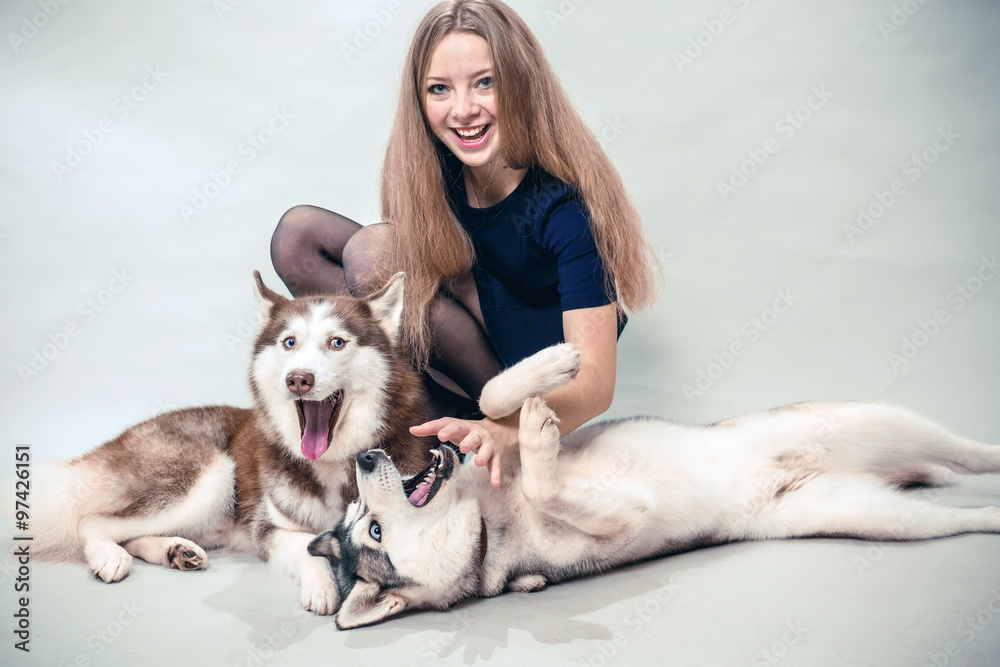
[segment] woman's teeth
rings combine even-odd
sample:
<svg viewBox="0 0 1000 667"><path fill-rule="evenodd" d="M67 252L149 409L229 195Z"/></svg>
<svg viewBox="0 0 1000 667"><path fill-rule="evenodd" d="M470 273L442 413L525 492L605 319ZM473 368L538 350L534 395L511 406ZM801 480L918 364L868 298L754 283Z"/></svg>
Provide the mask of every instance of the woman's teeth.
<svg viewBox="0 0 1000 667"><path fill-rule="evenodd" d="M488 123L475 128L467 129L460 129L456 128L454 129L461 139L468 141L473 141L481 137L488 127Z"/></svg>

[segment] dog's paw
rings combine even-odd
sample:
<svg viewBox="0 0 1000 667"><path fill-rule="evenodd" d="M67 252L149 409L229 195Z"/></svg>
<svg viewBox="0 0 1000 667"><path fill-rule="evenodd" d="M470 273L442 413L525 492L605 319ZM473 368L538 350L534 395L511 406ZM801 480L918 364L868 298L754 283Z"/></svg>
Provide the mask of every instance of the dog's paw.
<svg viewBox="0 0 1000 667"><path fill-rule="evenodd" d="M303 578L300 599L302 606L307 610L319 615L330 615L335 613L340 605L339 593L333 579L328 575L324 577L313 577Z"/></svg>
<svg viewBox="0 0 1000 667"><path fill-rule="evenodd" d="M197 571L206 569L208 556L205 551L196 544L183 538L173 538L167 545L166 556L169 567L184 571Z"/></svg>
<svg viewBox="0 0 1000 667"><path fill-rule="evenodd" d="M539 384L550 388L540 393L546 393L572 380L577 374L580 368L581 350L571 343L561 343L544 349L536 355L541 366L539 372L541 376Z"/></svg>
<svg viewBox="0 0 1000 667"><path fill-rule="evenodd" d="M558 445L560 436L557 425L560 420L541 398L534 397L526 400L521 410L519 428L519 444L521 448L546 449Z"/></svg>
<svg viewBox="0 0 1000 667"><path fill-rule="evenodd" d="M547 580L543 575L537 574L526 574L519 576L508 582L507 587L510 591L527 592L533 592L543 590L547 585Z"/></svg>
<svg viewBox="0 0 1000 667"><path fill-rule="evenodd" d="M124 579L130 572L133 558L125 549L113 542L100 546L89 559L88 564L92 572L106 583L113 583Z"/></svg>
<svg viewBox="0 0 1000 667"><path fill-rule="evenodd" d="M482 390L479 401L481 412L494 420L517 411L528 397L544 395L566 384L576 376L579 370L581 351L570 343L561 343L544 349L522 360L489 381Z"/></svg>

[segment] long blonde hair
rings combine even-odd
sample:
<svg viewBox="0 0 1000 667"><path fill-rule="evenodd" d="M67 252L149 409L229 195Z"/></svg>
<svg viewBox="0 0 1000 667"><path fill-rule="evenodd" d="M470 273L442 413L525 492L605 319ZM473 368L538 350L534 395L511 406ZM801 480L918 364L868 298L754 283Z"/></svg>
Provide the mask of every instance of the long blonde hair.
<svg viewBox="0 0 1000 667"><path fill-rule="evenodd" d="M406 271L407 278L402 338L419 368L427 365L432 342L426 313L442 282L468 273L475 259L472 242L449 206L436 140L426 119L424 98L431 57L436 46L450 32L465 31L482 37L489 46L498 119L502 124L498 148L508 165L514 168L538 167L576 188L591 217L591 231L608 274L607 293L616 295L619 314L651 305L657 290L658 262L643 233L640 217L611 161L567 97L531 30L511 8L498 0L448 0L433 7L422 20L411 43L404 68L396 114L384 160L381 182L381 217L394 226L393 243L381 272Z"/></svg>

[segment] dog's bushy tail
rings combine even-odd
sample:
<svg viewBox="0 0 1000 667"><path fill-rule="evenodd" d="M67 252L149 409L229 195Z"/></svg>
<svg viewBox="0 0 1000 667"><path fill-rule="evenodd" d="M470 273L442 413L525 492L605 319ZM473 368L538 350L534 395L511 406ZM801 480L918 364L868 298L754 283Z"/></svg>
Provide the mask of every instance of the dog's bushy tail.
<svg viewBox="0 0 1000 667"><path fill-rule="evenodd" d="M498 419L509 415L521 408L527 399L546 394L564 385L575 377L580 367L580 350L570 343L561 343L544 349L533 355L526 358L492 378L483 388L479 401L480 411L489 419Z"/></svg>
<svg viewBox="0 0 1000 667"><path fill-rule="evenodd" d="M55 561L79 561L83 559L83 550L77 534L77 528L81 511L90 499L84 468L63 463L49 463L32 467L30 504L28 528L23 534L32 536L31 553L40 559Z"/></svg>

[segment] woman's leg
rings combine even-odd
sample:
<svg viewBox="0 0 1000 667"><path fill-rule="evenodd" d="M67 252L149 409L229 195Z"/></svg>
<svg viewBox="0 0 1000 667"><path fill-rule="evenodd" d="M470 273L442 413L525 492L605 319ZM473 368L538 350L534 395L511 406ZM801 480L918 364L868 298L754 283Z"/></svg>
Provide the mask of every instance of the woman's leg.
<svg viewBox="0 0 1000 667"><path fill-rule="evenodd" d="M441 372L458 385L472 400L477 400L485 383L503 368L484 329L480 324L482 318L474 285L470 277L464 281L455 281L464 288L455 290L455 295L442 293L432 301L429 314L433 342L431 367ZM344 249L342 257L347 285L353 295L364 294L378 287L375 272L375 260L388 242L392 229L390 224L380 223L367 226L351 237ZM442 388L428 385L433 397L444 403L445 396L438 395ZM459 403L460 397L448 391L454 403ZM474 406L470 403L464 406L455 405L460 409Z"/></svg>
<svg viewBox="0 0 1000 667"><path fill-rule="evenodd" d="M270 248L272 263L279 276L294 297L317 294L346 294L348 290L343 268L343 252L348 240L363 226L334 212L312 206L303 205L293 207L283 215L273 234Z"/></svg>

